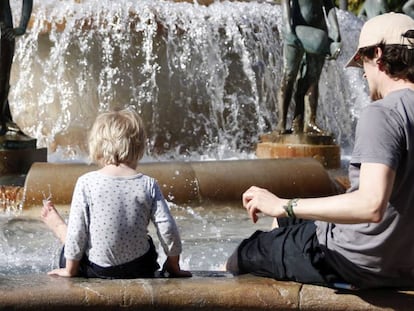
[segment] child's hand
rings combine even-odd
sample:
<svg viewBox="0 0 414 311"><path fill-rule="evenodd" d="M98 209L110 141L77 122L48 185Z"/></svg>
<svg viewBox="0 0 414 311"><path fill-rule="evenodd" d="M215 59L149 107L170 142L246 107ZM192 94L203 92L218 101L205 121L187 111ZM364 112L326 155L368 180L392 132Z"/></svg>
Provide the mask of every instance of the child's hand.
<svg viewBox="0 0 414 311"><path fill-rule="evenodd" d="M192 275L190 271L181 270L179 264L179 256L168 256L167 259L164 264L163 267L162 271L165 272L165 271L169 273L169 277L178 277L176 278L185 277L191 277Z"/></svg>
<svg viewBox="0 0 414 311"><path fill-rule="evenodd" d="M67 259L66 262L66 266L65 268L55 269L49 272L48 271L48 275L66 277L73 277L77 276L79 268L79 262L80 261Z"/></svg>
<svg viewBox="0 0 414 311"><path fill-rule="evenodd" d="M49 272L48 271L48 275L55 276L68 277L72 277L75 275L71 275L68 270L64 269L66 268L62 268L60 269L55 269Z"/></svg>
<svg viewBox="0 0 414 311"><path fill-rule="evenodd" d="M54 205L52 201L49 199L44 199L43 202L43 206L41 210L41 216L42 218L46 218L49 212L53 210L54 209Z"/></svg>

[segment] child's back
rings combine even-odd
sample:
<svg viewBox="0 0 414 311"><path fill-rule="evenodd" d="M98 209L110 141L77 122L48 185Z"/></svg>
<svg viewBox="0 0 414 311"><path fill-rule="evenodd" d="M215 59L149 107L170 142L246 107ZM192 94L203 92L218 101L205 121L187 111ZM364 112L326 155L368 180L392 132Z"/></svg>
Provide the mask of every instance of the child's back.
<svg viewBox="0 0 414 311"><path fill-rule="evenodd" d="M49 273L65 276L79 275L88 277L121 278L152 277L159 266L157 262L157 253L147 229L150 221L154 223L158 236L167 258L164 267L172 276L192 276L189 272L181 270L179 266L179 256L181 252L181 243L177 227L164 198L155 179L139 173L135 169L145 150L145 135L142 121L136 113L126 110L101 114L96 120L91 130L89 142L90 154L93 160L103 167L97 171L90 172L80 177L76 183L70 211L68 227L59 232L54 231L64 244L64 259L60 265L63 269L57 269ZM62 227L63 220L58 215L50 201L45 204L41 214L44 221L50 228Z"/></svg>

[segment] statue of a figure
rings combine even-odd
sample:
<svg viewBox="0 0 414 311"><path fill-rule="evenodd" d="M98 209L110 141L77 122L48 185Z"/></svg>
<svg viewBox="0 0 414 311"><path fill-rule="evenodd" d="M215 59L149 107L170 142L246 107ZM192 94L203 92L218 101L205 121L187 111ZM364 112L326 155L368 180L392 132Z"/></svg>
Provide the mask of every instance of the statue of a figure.
<svg viewBox="0 0 414 311"><path fill-rule="evenodd" d="M341 38L334 3L329 0L282 0L282 21L283 27L282 32L284 41L283 52L283 74L278 98L279 110L279 117L276 131L282 134L287 133L323 133L316 123L316 114L319 92L319 80L326 58L336 59L340 51L341 45ZM295 96L294 95L295 108L291 131L286 128L286 119L296 80L297 80Z"/></svg>
<svg viewBox="0 0 414 311"><path fill-rule="evenodd" d="M405 14L409 15L410 17L414 19L414 0L409 0L403 5L402 10Z"/></svg>
<svg viewBox="0 0 414 311"><path fill-rule="evenodd" d="M383 0L366 0L360 10L358 14L358 17L363 18L361 19L367 20L378 15L380 15L389 12L389 7L388 9L387 1Z"/></svg>
<svg viewBox="0 0 414 311"><path fill-rule="evenodd" d="M8 100L8 95L10 87L10 73L14 55L15 47L15 37L25 34L32 10L33 2L32 0L23 0L21 17L19 27L13 28L13 18L9 0L0 0L0 29L1 33L0 60L0 123L1 127L0 132L0 136L5 135L10 130L20 132L20 129L13 123Z"/></svg>

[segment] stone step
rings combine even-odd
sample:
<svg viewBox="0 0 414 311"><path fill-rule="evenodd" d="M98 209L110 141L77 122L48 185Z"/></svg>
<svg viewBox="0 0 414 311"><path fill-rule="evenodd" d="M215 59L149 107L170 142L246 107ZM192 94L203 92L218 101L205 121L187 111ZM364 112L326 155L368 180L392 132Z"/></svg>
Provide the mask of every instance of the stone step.
<svg viewBox="0 0 414 311"><path fill-rule="evenodd" d="M304 285L293 282L284 282L248 275L235 277L220 271L199 272L195 271L193 278L179 279L158 278L154 279L110 280L75 278L70 279L40 275L12 276L0 277L0 310L140 310L218 310L328 310L332 311L341 310L414 310L414 291L380 290L354 291L335 289L311 285Z"/></svg>

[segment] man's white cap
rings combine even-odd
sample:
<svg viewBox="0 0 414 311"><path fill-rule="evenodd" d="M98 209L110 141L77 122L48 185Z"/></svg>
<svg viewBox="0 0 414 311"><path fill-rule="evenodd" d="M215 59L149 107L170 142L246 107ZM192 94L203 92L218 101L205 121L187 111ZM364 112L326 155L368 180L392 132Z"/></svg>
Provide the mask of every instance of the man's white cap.
<svg viewBox="0 0 414 311"><path fill-rule="evenodd" d="M359 49L365 47L374 46L381 43L388 45L396 44L413 46L414 42L414 38L407 38L403 36L408 30L414 30L414 19L405 14L392 12L376 16L368 20L362 27L359 39L357 50L345 66L361 67L361 65L357 58Z"/></svg>

